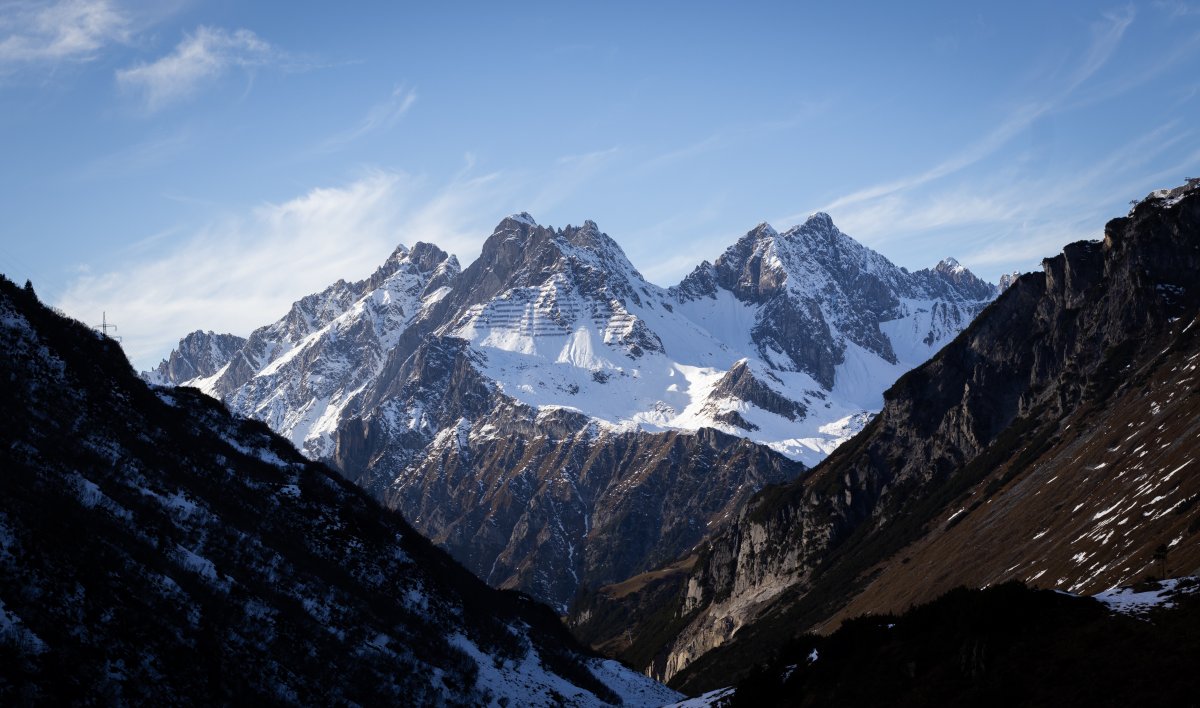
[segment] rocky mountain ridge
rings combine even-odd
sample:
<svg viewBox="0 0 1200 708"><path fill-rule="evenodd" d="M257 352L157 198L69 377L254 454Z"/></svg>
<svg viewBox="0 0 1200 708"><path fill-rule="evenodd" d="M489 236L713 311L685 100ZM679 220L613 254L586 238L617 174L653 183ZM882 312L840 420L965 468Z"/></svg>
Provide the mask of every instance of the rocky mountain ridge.
<svg viewBox="0 0 1200 708"><path fill-rule="evenodd" d="M942 268L909 273L847 237L822 214L780 235L764 224L670 291L646 282L613 241L591 222L558 230L540 226L526 213L502 220L473 264L460 272L455 261L427 243L401 250L368 282L336 285L299 303L285 319L257 331L216 376L185 382L222 398L234 411L266 421L314 458L331 460L348 476L390 503L494 586L523 588L563 609L579 588L616 581L677 555L735 517L739 504L761 486L791 480L862 426L886 385L948 341L996 292L964 271ZM632 527L651 530L635 545L619 541ZM690 500L667 492L677 482L701 495ZM621 559L602 549L621 547Z"/></svg>
<svg viewBox="0 0 1200 708"><path fill-rule="evenodd" d="M187 335L181 339L177 348L153 370L144 373L142 377L151 383L165 385L208 378L219 372L246 344L246 338L230 334L218 334L211 331L202 331L198 330Z"/></svg>
<svg viewBox="0 0 1200 708"><path fill-rule="evenodd" d="M1103 241L1071 243L1039 272L1021 276L960 335L929 362L905 375L885 395L884 409L865 429L803 479L759 493L729 530L716 535L690 564L647 578L643 595L601 590L574 611L579 634L646 660L648 671L690 691L713 687L710 676L738 674L803 630L832 630L843 619L867 613L896 612L962 585L981 587L1016 579L1040 587L1091 593L1157 573L1192 574L1200 565L1200 477L1193 472L1200 422L1200 291L1194 285L1200 268L1200 190L1193 185L1151 196L1106 226ZM622 646L601 625L616 615L646 631L652 645Z"/></svg>

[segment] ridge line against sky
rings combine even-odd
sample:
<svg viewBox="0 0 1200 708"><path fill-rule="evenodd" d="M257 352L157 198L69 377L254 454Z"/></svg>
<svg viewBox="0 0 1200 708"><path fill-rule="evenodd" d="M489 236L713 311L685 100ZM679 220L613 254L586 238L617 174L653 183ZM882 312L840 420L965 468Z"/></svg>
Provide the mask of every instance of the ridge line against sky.
<svg viewBox="0 0 1200 708"><path fill-rule="evenodd" d="M1070 241L1099 237L1105 220L1123 213L1129 200L1200 174L1200 4L1180 2L1028 4L980 9L939 2L904 8L870 4L866 12L772 4L737 9L710 3L615 4L601 8L399 8L386 3L279 13L280 5L207 2L134 3L117 0L20 0L0 11L0 146L11 158L0 172L0 207L6 215L0 271L18 280L31 277L43 297L87 322L106 312L122 325L128 351L139 368L151 366L184 334L197 328L241 333L278 317L297 299L340 278L358 279L372 271L397 244L430 240L469 264L496 222L508 214L528 210L543 224L599 222L650 281L669 286L763 220L785 230L816 210L829 212L843 232L912 270L951 255L992 283L1004 272L1031 269Z"/></svg>

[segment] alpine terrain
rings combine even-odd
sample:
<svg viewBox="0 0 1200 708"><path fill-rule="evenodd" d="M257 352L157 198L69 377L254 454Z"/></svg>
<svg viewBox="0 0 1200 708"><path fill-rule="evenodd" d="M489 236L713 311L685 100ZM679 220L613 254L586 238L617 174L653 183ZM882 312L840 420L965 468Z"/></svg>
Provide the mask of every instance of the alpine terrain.
<svg viewBox="0 0 1200 708"><path fill-rule="evenodd" d="M520 588L563 610L581 588L616 582L676 559L735 518L748 497L766 485L792 481L860 429L881 404L883 388L952 339L997 292L950 258L931 269L910 273L841 233L823 213L781 234L763 223L669 290L648 283L596 223L558 229L538 225L527 213L503 219L468 269L429 243L399 248L371 278L353 284L341 281L296 303L283 319L255 331L233 352L225 336L195 332L147 379L194 386L221 399L235 412L262 420L314 459L325 460L401 512L421 531L494 586Z"/></svg>
<svg viewBox="0 0 1200 708"><path fill-rule="evenodd" d="M1200 180L1182 187L1153 193L1106 226L1103 240L1073 243L1045 262L1043 272L1022 275L932 360L903 376L886 393L882 413L808 475L757 494L734 523L689 559L588 595L574 610L577 633L688 691L726 686L805 631L831 632L847 617L894 613L938 597L958 586L981 588L1012 581L1073 594L1092 594L1154 578L1200 573L1200 378Z"/></svg>
<svg viewBox="0 0 1200 708"><path fill-rule="evenodd" d="M0 409L5 438L0 454L0 702L5 705L110 704L198 705L263 704L547 705L661 705L679 694L576 645L552 611L522 594L489 588L360 489L321 464L307 459L261 423L230 415L219 403L191 389L150 387L136 377L116 342L41 306L29 285L23 290L0 277L0 378L6 386ZM188 353L213 353L203 342Z"/></svg>

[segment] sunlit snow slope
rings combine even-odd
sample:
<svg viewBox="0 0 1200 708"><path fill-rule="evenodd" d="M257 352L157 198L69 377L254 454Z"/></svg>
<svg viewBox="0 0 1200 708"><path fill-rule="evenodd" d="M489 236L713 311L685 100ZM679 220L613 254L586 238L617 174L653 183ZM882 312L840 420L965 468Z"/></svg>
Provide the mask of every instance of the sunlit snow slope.
<svg viewBox="0 0 1200 708"><path fill-rule="evenodd" d="M578 411L616 430L693 430L709 426L759 442L812 466L856 431L880 407L882 391L904 372L927 359L959 331L996 293L950 258L931 270L909 273L841 233L823 213L782 234L764 224L749 232L713 264L703 263L679 286L667 290L645 281L612 240L589 221L582 228L551 232L552 258L541 260L542 271L520 270L486 299L444 315L437 332L467 340L476 353L479 370L504 394L532 407ZM297 303L283 320L259 330L216 374L182 381L225 399L234 410L265 420L315 458L329 455L330 436L351 397L380 370L382 358L409 325L456 286L457 262L434 247L419 243L411 252L401 247L370 280L355 284L338 283ZM518 240L521 230L540 228L524 213L504 220L491 239Z"/></svg>
<svg viewBox="0 0 1200 708"><path fill-rule="evenodd" d="M201 372L188 382L221 399L235 412L265 421L313 458L326 460L395 509L490 584L524 590L564 610L579 588L615 582L679 557L737 517L744 501L761 487L793 480L861 427L881 404L881 393L902 372L931 355L991 300L996 290L951 261L911 274L842 234L823 213L782 234L761 224L670 290L648 283L595 222L557 229L540 226L526 213L503 219L467 269L431 244L400 247L368 280L337 283L296 303L285 317L254 332L220 364L215 355L236 340L198 332L152 375L161 381L174 372Z"/></svg>

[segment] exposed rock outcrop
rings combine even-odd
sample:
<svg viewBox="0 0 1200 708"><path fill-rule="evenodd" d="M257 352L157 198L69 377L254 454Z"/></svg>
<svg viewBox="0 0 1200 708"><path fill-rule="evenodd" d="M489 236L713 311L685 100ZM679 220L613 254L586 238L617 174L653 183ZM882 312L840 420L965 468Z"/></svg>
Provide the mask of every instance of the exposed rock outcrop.
<svg viewBox="0 0 1200 708"><path fill-rule="evenodd" d="M288 437L310 457L329 460L347 476L403 512L422 531L496 586L521 588L564 610L578 590L621 580L668 561L736 518L739 505L761 487L794 479L855 432L880 404L882 388L954 336L994 293L966 272L904 271L838 231L825 214L781 234L763 224L678 288L669 291L647 282L595 222L553 230L524 213L501 220L476 261L460 272L453 258L426 244L398 249L373 277L357 283L341 283L297 303L283 320L257 330L218 375L191 382Z"/></svg>
<svg viewBox="0 0 1200 708"><path fill-rule="evenodd" d="M724 680L801 630L833 627L840 618L866 612L896 611L962 584L987 585L1014 579L1075 592L1093 592L1152 573L1155 548L1162 546L1185 573L1200 567L1200 477L1191 466L1200 453L1200 378L1195 375L1200 349L1200 291L1194 277L1200 270L1200 189L1185 188L1150 196L1125 217L1108 223L1103 241L1074 243L1044 262L1044 272L1021 276L966 330L932 360L901 378L886 394L883 413L803 480L764 491L751 502L735 526L710 541L689 577L679 579L666 611L687 620L656 652L651 671L691 690L705 687L716 666Z"/></svg>

